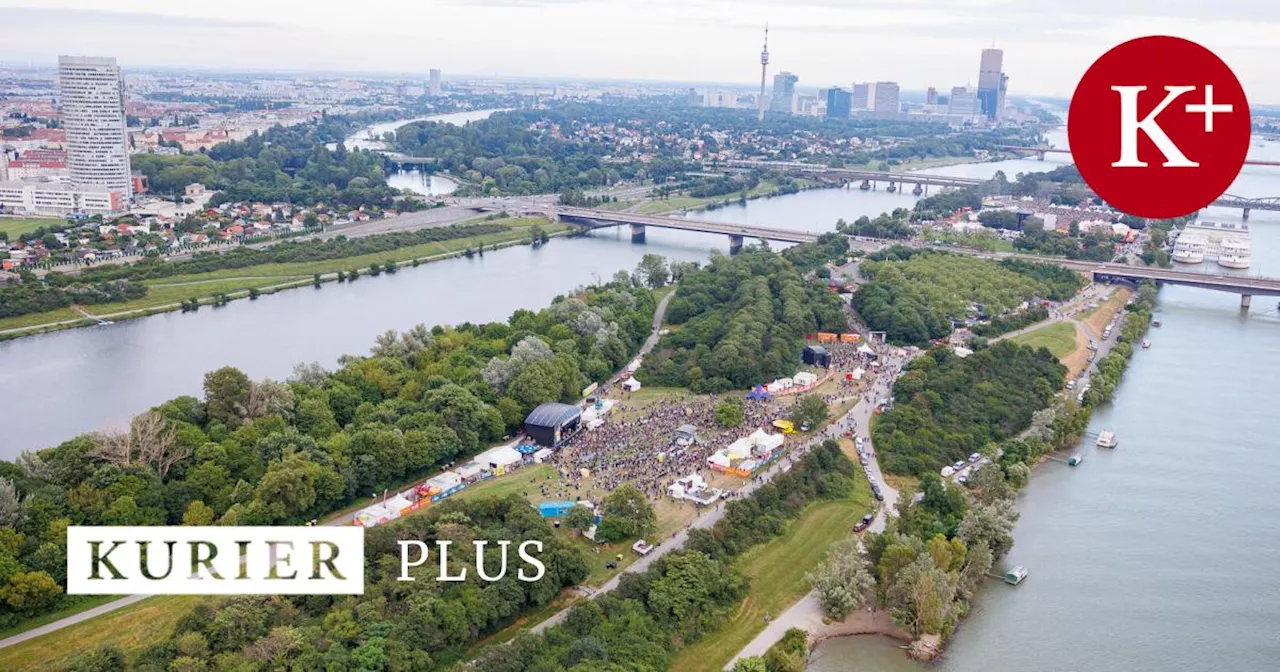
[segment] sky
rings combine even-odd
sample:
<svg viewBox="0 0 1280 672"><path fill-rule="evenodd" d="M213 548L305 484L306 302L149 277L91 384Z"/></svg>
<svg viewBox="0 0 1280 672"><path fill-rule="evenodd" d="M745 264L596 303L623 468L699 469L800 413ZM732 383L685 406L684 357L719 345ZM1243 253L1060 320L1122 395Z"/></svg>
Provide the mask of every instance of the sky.
<svg viewBox="0 0 1280 672"><path fill-rule="evenodd" d="M763 24L769 23L770 76L785 69L799 75L801 89L879 80L897 80L905 90L976 84L980 50L994 45L1004 50L1004 69L1010 78L1010 95L1068 96L1091 62L1115 44L1143 35L1164 34L1190 38L1212 49L1233 68L1253 103L1280 103L1280 4L1274 0L618 0L141 0L0 0L0 62L53 64L59 54L115 56L125 69L162 66L207 69L421 73L440 67L446 76L551 77L758 84Z"/></svg>

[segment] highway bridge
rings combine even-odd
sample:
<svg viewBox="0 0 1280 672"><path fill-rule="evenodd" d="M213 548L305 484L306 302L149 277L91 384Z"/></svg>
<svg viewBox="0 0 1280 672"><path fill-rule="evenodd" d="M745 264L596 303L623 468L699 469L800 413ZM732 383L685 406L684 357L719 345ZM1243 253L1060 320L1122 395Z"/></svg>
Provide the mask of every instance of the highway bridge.
<svg viewBox="0 0 1280 672"><path fill-rule="evenodd" d="M1263 277L1205 273L1113 263L1106 263L1009 253L988 253L965 250L961 248L930 246L936 249L962 253L989 259L1014 258L1043 263L1053 263L1072 270L1091 275L1095 281L1108 281L1123 280L1137 282L1144 280L1152 280L1159 284L1180 285L1233 293L1242 295L1241 308L1249 308L1252 296L1271 296L1280 297L1280 279Z"/></svg>
<svg viewBox="0 0 1280 672"><path fill-rule="evenodd" d="M874 189L877 183L887 183L895 190L907 184L915 185L915 195L926 193L929 186L961 188L985 183L987 179L958 177L920 173L897 173L860 169L834 168L818 164L799 162L745 160L732 160L709 168L758 169L806 173L838 178L847 182L862 181L863 188Z"/></svg>
<svg viewBox="0 0 1280 672"><path fill-rule="evenodd" d="M648 215L596 209L561 206L556 206L549 211L562 221L572 221L590 229L629 224L633 242L644 242L646 227L662 228L728 235L731 252L738 252L747 238L789 243L810 243L818 241L819 233L776 228L746 225L682 218Z"/></svg>
<svg viewBox="0 0 1280 672"><path fill-rule="evenodd" d="M1033 146L1007 145L995 146L995 149L1003 151L1033 153L1037 155L1042 161L1047 153L1062 154L1071 154L1069 149L1049 147ZM1245 160L1245 165L1269 166L1280 166L1280 161Z"/></svg>

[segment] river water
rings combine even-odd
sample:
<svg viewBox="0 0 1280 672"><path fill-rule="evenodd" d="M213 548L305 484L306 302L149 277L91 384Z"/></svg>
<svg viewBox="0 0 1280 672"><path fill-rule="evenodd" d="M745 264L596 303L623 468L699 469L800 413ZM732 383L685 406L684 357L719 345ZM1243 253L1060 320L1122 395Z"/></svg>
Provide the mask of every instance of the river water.
<svg viewBox="0 0 1280 672"><path fill-rule="evenodd" d="M1280 471L1280 419L1275 410L1280 397L1280 325L1275 298L1255 297L1251 312L1241 313L1237 295L1169 286L1160 291L1157 316L1164 326L1150 330L1151 350L1138 350L1112 404L1096 412L1089 431L1115 430L1120 442L1113 452L1082 441L1083 465L1074 469L1052 462L1042 465L1022 495L1014 549L1000 566L1025 565L1030 577L1016 588L993 581L981 592L937 669L946 672L1071 672L1264 671L1277 669L1280 652L1280 575L1271 569L1280 553L1280 505L1271 478ZM926 668L909 661L893 641L882 637L833 639L815 650L809 672L918 672ZM1250 273L1280 274L1280 212L1254 212L1251 217L1254 255ZM1280 168L1247 167L1229 192L1248 197L1280 196ZM1280 159L1280 147L1270 143L1251 150L1251 159ZM1240 211L1210 208L1205 219L1241 222ZM985 175L980 166L962 166L938 172ZM1214 273L1228 272L1210 263Z"/></svg>
<svg viewBox="0 0 1280 672"><path fill-rule="evenodd" d="M1150 331L1153 348L1137 352L1112 405L1097 412L1090 430L1114 429L1121 443L1113 452L1082 446L1087 461L1075 470L1053 462L1042 466L1022 496L1016 546L1004 563L1027 565L1031 576L1016 588L993 582L982 591L938 668L947 672L1273 670L1280 655L1280 574L1271 569L1280 552L1280 502L1269 479L1280 472L1276 381L1280 379L1280 324L1274 299L1256 298L1251 312L1241 313L1236 295L1179 287L1162 288L1158 308L1164 327ZM191 314L170 313L99 328L75 330L0 342L0 410L7 423L0 437L0 457L12 459L21 449L46 447L82 432L112 426L176 394L200 394L202 374L221 365L236 365L255 378L287 376L294 364L311 360L332 366L340 354L366 352L377 333L415 325L505 319L515 308L540 308L558 294L634 266L645 252L692 261L728 247L725 237L650 228L645 245L631 244L627 229L599 230L583 238L557 239L538 250L516 246L478 258L448 260L348 284L293 290ZM913 195L853 190L808 191L698 214L709 219L824 231L837 221L913 205ZM816 650L810 672L918 670L889 639L872 637L832 640ZM1254 271L1280 275L1280 213L1253 214ZM939 168L928 172L981 177L1049 169L1066 161L1051 155L1046 161L1022 160ZM1280 169L1250 167L1230 192L1253 197L1280 195ZM1211 209L1206 218L1239 222L1239 211ZM1254 158L1280 159L1280 146L1254 148ZM1065 145L1059 133L1049 141Z"/></svg>
<svg viewBox="0 0 1280 672"><path fill-rule="evenodd" d="M427 120L462 125L486 118L498 110L476 110L413 118L376 124L366 127L346 138L343 144L349 149L385 150L387 146L379 139L386 133L390 133L407 124ZM459 186L454 181L442 176L417 170L399 170L387 176L387 181L390 186L411 191L428 196L439 196L451 193Z"/></svg>

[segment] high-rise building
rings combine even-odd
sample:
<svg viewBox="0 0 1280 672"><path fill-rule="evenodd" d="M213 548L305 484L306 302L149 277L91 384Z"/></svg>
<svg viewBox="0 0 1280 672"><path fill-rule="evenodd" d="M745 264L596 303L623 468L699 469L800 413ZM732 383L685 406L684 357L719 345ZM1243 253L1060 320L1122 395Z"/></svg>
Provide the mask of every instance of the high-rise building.
<svg viewBox="0 0 1280 672"><path fill-rule="evenodd" d="M71 184L78 187L98 185L119 193L127 200L133 195L124 104L124 82L122 72L114 58L59 56L60 106L63 126L67 135L67 160Z"/></svg>
<svg viewBox="0 0 1280 672"><path fill-rule="evenodd" d="M938 103L938 93L936 87L928 87L926 93L926 98L925 105L934 105Z"/></svg>
<svg viewBox="0 0 1280 672"><path fill-rule="evenodd" d="M827 95L826 118L839 118L843 119L850 118L852 97L849 91L839 87L833 87L827 90Z"/></svg>
<svg viewBox="0 0 1280 672"><path fill-rule="evenodd" d="M1003 52L999 49L992 48L982 50L981 55L977 92L981 112L989 119L994 120L999 118L1001 108L1000 93L1002 77L1002 66Z"/></svg>
<svg viewBox="0 0 1280 672"><path fill-rule="evenodd" d="M880 118L892 118L897 117L900 111L899 100L899 85L895 82L876 82L873 91L872 110L875 117Z"/></svg>
<svg viewBox="0 0 1280 672"><path fill-rule="evenodd" d="M970 119L979 113L978 102L976 92L965 86L952 87L948 105L948 115L966 119Z"/></svg>
<svg viewBox="0 0 1280 672"><path fill-rule="evenodd" d="M429 72L429 83L428 92L430 96L440 96L442 93L442 78L440 69L431 69Z"/></svg>
<svg viewBox="0 0 1280 672"><path fill-rule="evenodd" d="M870 84L864 83L853 83L851 106L853 110L860 111L870 110Z"/></svg>
<svg viewBox="0 0 1280 672"><path fill-rule="evenodd" d="M996 108L996 118L1002 117L1005 109L1005 99L1009 77L1002 72L1000 78L1000 84L998 92Z"/></svg>
<svg viewBox="0 0 1280 672"><path fill-rule="evenodd" d="M793 114L795 110L795 101L796 95L795 86L799 77L789 72L783 71L774 76L772 95L770 102L770 111L787 114Z"/></svg>

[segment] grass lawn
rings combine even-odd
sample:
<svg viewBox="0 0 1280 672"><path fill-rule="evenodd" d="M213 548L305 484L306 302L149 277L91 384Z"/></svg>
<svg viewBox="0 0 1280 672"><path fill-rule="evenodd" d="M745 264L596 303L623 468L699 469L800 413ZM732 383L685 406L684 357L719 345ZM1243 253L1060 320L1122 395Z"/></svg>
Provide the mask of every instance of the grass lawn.
<svg viewBox="0 0 1280 672"><path fill-rule="evenodd" d="M203 596L156 596L102 616L82 622L48 635L14 645L0 650L0 670L52 669L59 667L78 654L102 645L114 645L130 655L169 636L178 619L200 600L207 599Z"/></svg>
<svg viewBox="0 0 1280 672"><path fill-rule="evenodd" d="M21 235L32 232L41 227L64 226L69 223L64 219L51 218L0 217L0 232L6 233L11 241L16 241Z"/></svg>
<svg viewBox="0 0 1280 672"><path fill-rule="evenodd" d="M1083 314L1082 319L1093 331L1096 335L1100 337L1107 324L1116 313L1123 308L1133 292L1125 288L1120 288L1113 292L1111 296L1097 308Z"/></svg>
<svg viewBox="0 0 1280 672"><path fill-rule="evenodd" d="M613 201L601 204L597 207L604 210L616 211L625 210L635 204L637 201Z"/></svg>
<svg viewBox="0 0 1280 672"><path fill-rule="evenodd" d="M1076 325L1071 322L1059 322L1012 338L1013 342L1035 348L1043 347L1048 348L1053 355L1061 361L1076 349Z"/></svg>
<svg viewBox="0 0 1280 672"><path fill-rule="evenodd" d="M680 651L670 668L683 672L711 672L720 670L766 627L764 616L776 618L810 591L804 576L821 562L830 544L850 535L853 525L871 509L872 495L860 468L856 465L855 492L846 500L820 502L812 505L797 519L791 522L782 536L750 550L738 559L737 565L751 583L749 593L723 629Z"/></svg>
<svg viewBox="0 0 1280 672"><path fill-rule="evenodd" d="M662 214L688 208L702 207L714 199L698 198L687 196L673 196L668 198L655 200L640 206L637 212L641 214Z"/></svg>

